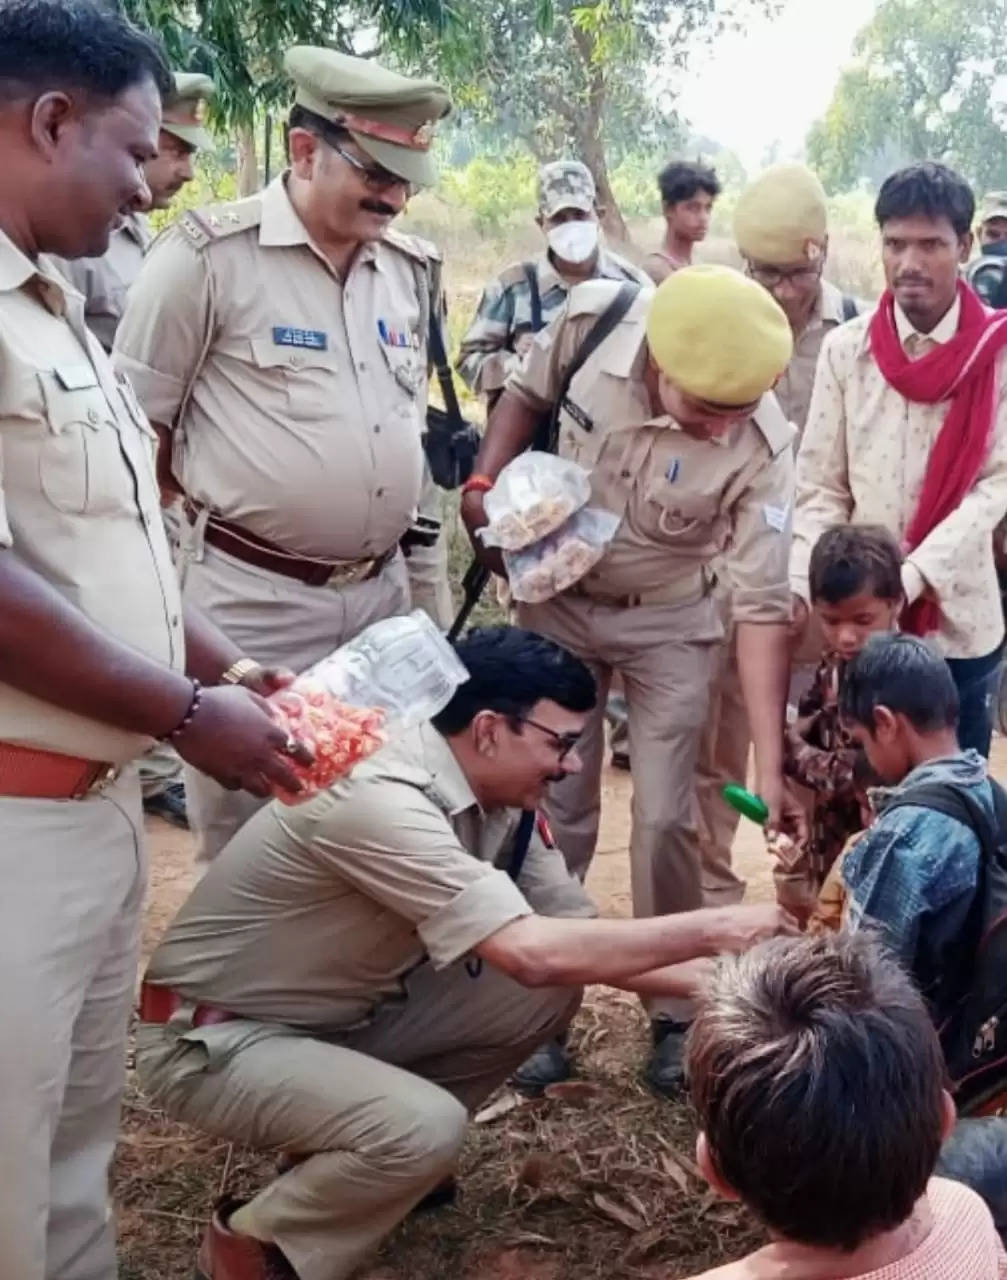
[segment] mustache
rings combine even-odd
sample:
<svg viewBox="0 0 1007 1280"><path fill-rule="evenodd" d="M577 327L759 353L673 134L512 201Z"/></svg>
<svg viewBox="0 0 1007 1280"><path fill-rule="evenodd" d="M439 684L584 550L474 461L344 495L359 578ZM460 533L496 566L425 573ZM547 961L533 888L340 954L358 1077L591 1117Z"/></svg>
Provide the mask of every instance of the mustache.
<svg viewBox="0 0 1007 1280"><path fill-rule="evenodd" d="M360 207L365 210L379 215L395 217L399 211L397 208L383 201L368 199L360 201Z"/></svg>
<svg viewBox="0 0 1007 1280"><path fill-rule="evenodd" d="M907 274L896 278L895 285L912 284L929 285L933 282L928 278L919 275Z"/></svg>

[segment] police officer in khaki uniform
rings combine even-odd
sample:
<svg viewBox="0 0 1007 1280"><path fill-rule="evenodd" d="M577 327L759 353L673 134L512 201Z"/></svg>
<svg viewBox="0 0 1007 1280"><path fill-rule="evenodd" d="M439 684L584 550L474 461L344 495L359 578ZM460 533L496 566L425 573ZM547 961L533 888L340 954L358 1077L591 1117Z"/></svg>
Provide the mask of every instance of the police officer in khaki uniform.
<svg viewBox="0 0 1007 1280"><path fill-rule="evenodd" d="M627 699L634 788L631 858L634 910L638 916L692 909L703 901L694 817L694 774L714 661L724 630L712 588L714 564L721 560L731 581L746 697L757 732L758 784L776 824L781 817L781 747L787 667L788 586L786 577L793 479L792 430L769 391L787 364L792 346L787 319L765 291L734 270L709 266L685 268L636 300L625 318L575 375L560 411L559 452L592 472L592 501L623 519L605 556L580 584L547 603L518 609L522 624L552 637L586 659L604 691L614 670L622 676ZM512 375L492 419L461 509L472 533L486 520L482 495L504 464L529 443L537 418L554 400L565 368L619 287L597 280L574 288L566 312L536 339L521 369ZM559 844L576 874L584 876L595 850L600 807L601 720L596 712L584 740L585 770L554 788L549 806ZM677 1089L687 1003L658 1001L651 1008L657 1046L648 1077L661 1090ZM554 1049L542 1072L561 1075L566 1066Z"/></svg>
<svg viewBox="0 0 1007 1280"><path fill-rule="evenodd" d="M188 213L155 245L133 290L116 340L115 366L128 374L162 439L161 482L182 492L186 515L182 555L183 590L238 643L261 659L302 670L375 621L410 608L409 587L399 543L418 511L425 471L422 447L427 383L426 332L438 265L433 247L389 228L414 186L435 178L430 150L435 122L450 110L447 94L436 84L405 78L372 63L321 48L296 47L285 61L297 88L289 133L290 169L260 194L232 204ZM186 777L189 811L206 859L214 855L256 807L249 797L229 795L205 780Z"/></svg>
<svg viewBox="0 0 1007 1280"><path fill-rule="evenodd" d="M826 195L818 178L802 164L780 164L769 167L740 194L734 217L734 234L749 275L770 292L787 316L794 337L794 353L774 391L784 413L797 430L796 449L806 421L819 351L826 334L858 313L858 303L822 277L828 250ZM698 813L705 899L709 904L741 901L746 886L732 868L731 850L739 819L737 814L721 797L725 783L745 781L751 739L729 619L730 607L725 579L722 589L722 609L730 637L719 651L707 725L700 750L697 784ZM816 635L798 657L801 663L817 662Z"/></svg>
<svg viewBox="0 0 1007 1280"><path fill-rule="evenodd" d="M228 1198L218 1207L201 1249L197 1275L204 1280L258 1280L296 1273L303 1280L343 1280L417 1202L451 1174L465 1131L467 1110L477 1107L536 1044L566 1024L579 1003L581 984L596 981L635 991L690 992L705 969L694 957L741 948L786 924L775 907L734 908L646 921L602 921L557 850L516 811L537 806L550 779L579 771L578 740L597 693L585 665L544 637L502 626L470 633L457 648L470 677L438 716L357 767L347 780L302 807L263 809L234 837L186 903L151 960L141 998L136 1061L143 1086L170 1114L227 1139L287 1152L297 1163L246 1204ZM523 826L526 853L515 843Z"/></svg>
<svg viewBox="0 0 1007 1280"><path fill-rule="evenodd" d="M111 351L128 292L139 273L152 236L145 212L133 209L124 215L112 234L107 252L101 258L53 259L57 268L85 298L85 320L107 353ZM213 81L205 75L175 72L173 93L164 103L157 155L143 167L150 196L147 209L166 209L183 187L194 177L193 162L197 151L212 144L201 120L205 101L214 91ZM145 810L184 828L188 826L181 763L175 750L160 744L145 757L139 769ZM177 542L178 520L174 510L167 516L170 537Z"/></svg>
<svg viewBox="0 0 1007 1280"><path fill-rule="evenodd" d="M145 875L139 788L133 763L157 739L171 739L186 760L231 785L267 790L271 782L296 781L282 752L286 741L256 696L244 689L210 689L241 653L194 613L184 616L158 506L151 431L133 395L85 326L83 304L43 255L102 255L117 215L146 197L140 162L156 153L161 95L171 84L159 47L116 14L86 2L26 1L0 7L0 439L3 458L0 498L0 919L0 1251L3 1280L112 1280L116 1273L106 1174L118 1123L127 1020L133 996Z"/></svg>

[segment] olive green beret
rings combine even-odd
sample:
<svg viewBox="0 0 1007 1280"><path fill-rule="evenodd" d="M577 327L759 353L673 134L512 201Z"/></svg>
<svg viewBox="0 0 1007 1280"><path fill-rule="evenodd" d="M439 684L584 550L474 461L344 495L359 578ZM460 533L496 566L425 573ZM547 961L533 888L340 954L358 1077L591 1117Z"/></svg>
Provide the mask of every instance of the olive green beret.
<svg viewBox="0 0 1007 1280"><path fill-rule="evenodd" d="M296 46L286 53L285 66L296 87L295 103L347 129L356 143L380 165L410 183L428 185L437 180L431 152L435 123L449 113L452 105L447 91L435 82L402 76L367 59L354 57L324 47Z"/></svg>
<svg viewBox="0 0 1007 1280"><path fill-rule="evenodd" d="M164 103L162 115L162 129L196 150L212 146L212 139L203 125L205 101L215 93L214 81L208 76L196 73L175 72L174 77L174 94Z"/></svg>
<svg viewBox="0 0 1007 1280"><path fill-rule="evenodd" d="M742 191L735 208L734 229L736 243L743 256L769 265L783 266L817 262L822 258L827 234L826 196L820 181L811 170L800 164L778 164L766 170Z"/></svg>
<svg viewBox="0 0 1007 1280"><path fill-rule="evenodd" d="M769 292L736 270L721 265L700 265L683 268L669 276L656 290L647 316L647 338L652 356L663 374L688 396L720 405L741 406L757 400L773 387L786 368L792 353L792 332L786 316Z"/></svg>

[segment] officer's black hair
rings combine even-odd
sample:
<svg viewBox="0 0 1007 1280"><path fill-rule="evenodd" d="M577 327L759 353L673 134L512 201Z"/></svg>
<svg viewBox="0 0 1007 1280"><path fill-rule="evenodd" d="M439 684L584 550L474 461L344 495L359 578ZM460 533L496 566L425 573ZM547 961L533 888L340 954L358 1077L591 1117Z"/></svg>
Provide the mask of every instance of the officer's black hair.
<svg viewBox="0 0 1007 1280"><path fill-rule="evenodd" d="M897 542L889 530L879 525L854 525L833 526L820 536L812 551L809 567L809 590L812 603L820 601L835 605L866 590L879 599L896 602L902 598L901 565L902 558Z"/></svg>
<svg viewBox="0 0 1007 1280"><path fill-rule="evenodd" d="M941 163L927 161L911 165L892 173L881 186L875 206L875 218L880 229L889 219L922 216L935 220L947 218L959 238L971 230L975 214L975 197L968 183L956 171Z"/></svg>
<svg viewBox="0 0 1007 1280"><path fill-rule="evenodd" d="M0 5L0 104L55 90L77 90L108 102L148 78L153 80L163 99L174 93L174 83L162 45L153 36L136 28L121 13L86 0L4 0Z"/></svg>
<svg viewBox="0 0 1007 1280"><path fill-rule="evenodd" d="M469 673L469 679L459 687L449 703L432 721L435 728L447 737L465 731L479 711L492 710L516 720L528 714L538 701L549 699L570 712L585 713L593 709L598 698L594 677L582 661L554 642L531 631L509 626L476 628L455 644L456 652Z"/></svg>
<svg viewBox="0 0 1007 1280"><path fill-rule="evenodd" d="M880 705L903 716L919 733L932 733L955 727L959 712L959 697L949 667L943 658L923 640L907 634L881 634L870 637L862 651L846 665L839 690L839 711L842 719L873 731L875 727L875 711Z"/></svg>
<svg viewBox="0 0 1007 1280"><path fill-rule="evenodd" d="M289 135L291 130L297 128L305 130L330 143L342 143L352 140L349 131L306 107L295 103L291 109L285 129L285 143L289 159Z"/></svg>
<svg viewBox="0 0 1007 1280"><path fill-rule="evenodd" d="M700 191L706 192L715 200L721 191L721 185L714 169L699 162L671 161L659 174L657 180L663 206L668 207L692 198Z"/></svg>

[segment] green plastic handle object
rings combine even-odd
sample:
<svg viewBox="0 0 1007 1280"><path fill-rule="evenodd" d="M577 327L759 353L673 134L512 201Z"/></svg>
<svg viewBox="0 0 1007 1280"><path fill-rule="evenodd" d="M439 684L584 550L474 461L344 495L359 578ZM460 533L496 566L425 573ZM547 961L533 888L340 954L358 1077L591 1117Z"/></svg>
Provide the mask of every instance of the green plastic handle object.
<svg viewBox="0 0 1007 1280"><path fill-rule="evenodd" d="M722 794L727 803L740 814L761 826L765 825L769 816L769 810L762 798L746 789L738 784L732 783L724 786Z"/></svg>

